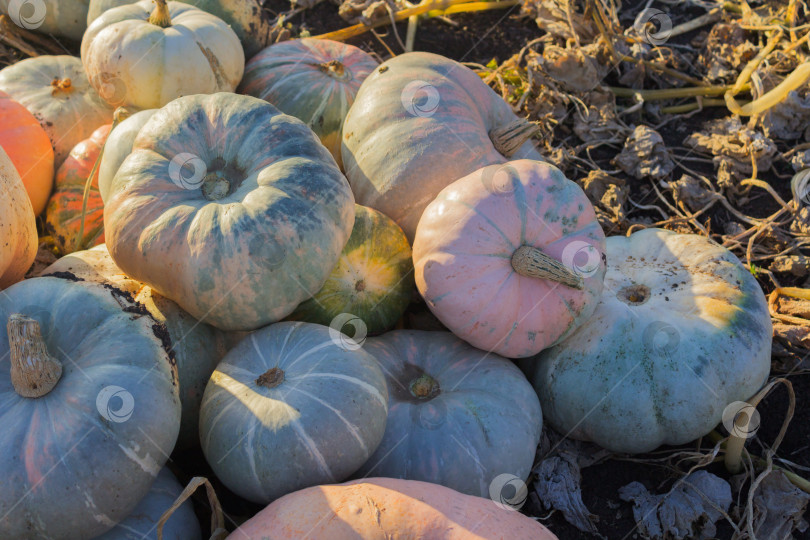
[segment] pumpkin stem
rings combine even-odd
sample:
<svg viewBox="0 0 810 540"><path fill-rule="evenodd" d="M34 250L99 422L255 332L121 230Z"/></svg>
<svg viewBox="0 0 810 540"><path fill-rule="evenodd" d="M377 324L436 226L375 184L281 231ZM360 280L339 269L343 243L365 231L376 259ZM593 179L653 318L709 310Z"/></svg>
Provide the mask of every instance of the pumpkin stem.
<svg viewBox="0 0 810 540"><path fill-rule="evenodd" d="M531 122L524 118L518 118L513 122L505 126L499 127L494 129L489 132L489 136L496 150L504 156L508 158L512 157L527 140L540 130L540 126Z"/></svg>
<svg viewBox="0 0 810 540"><path fill-rule="evenodd" d="M172 23L168 6L166 0L153 0L156 5L156 7L149 17L148 22L163 28L170 27Z"/></svg>
<svg viewBox="0 0 810 540"><path fill-rule="evenodd" d="M331 61L318 64L317 67L323 72L337 79L345 79L349 78L349 73L346 72L344 64L337 60L331 60Z"/></svg>
<svg viewBox="0 0 810 540"><path fill-rule="evenodd" d="M10 348L11 368L11 381L16 392L22 397L37 398L46 395L56 386L62 374L62 363L50 355L42 337L39 323L35 320L20 314L13 314L8 318L7 329Z"/></svg>
<svg viewBox="0 0 810 540"><path fill-rule="evenodd" d="M285 379L285 375L283 370L277 367L273 367L258 377L255 381L257 385L272 389L283 383Z"/></svg>
<svg viewBox="0 0 810 540"><path fill-rule="evenodd" d="M433 398L439 394L441 389L439 383L434 378L424 372L422 375L412 381L410 385L410 391L412 395L420 399L429 399Z"/></svg>
<svg viewBox="0 0 810 540"><path fill-rule="evenodd" d="M568 268L561 262L547 255L535 247L525 245L518 248L512 255L511 264L514 270L522 276L551 280L576 289L584 289L584 283L582 278Z"/></svg>
<svg viewBox="0 0 810 540"><path fill-rule="evenodd" d="M73 91L72 82L70 78L61 79L57 78L54 78L51 83L52 89L52 96L56 96L58 93L62 92L67 94Z"/></svg>

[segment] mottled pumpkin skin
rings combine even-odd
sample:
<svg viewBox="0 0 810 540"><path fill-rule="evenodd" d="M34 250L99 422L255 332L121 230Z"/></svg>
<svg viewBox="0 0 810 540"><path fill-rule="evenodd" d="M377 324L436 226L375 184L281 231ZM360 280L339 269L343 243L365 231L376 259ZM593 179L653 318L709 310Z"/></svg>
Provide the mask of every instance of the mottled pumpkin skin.
<svg viewBox="0 0 810 540"><path fill-rule="evenodd" d="M299 305L289 318L329 326L341 314L350 314L362 320L368 334L379 334L393 327L402 316L410 302L413 289L413 268L410 245L401 229L389 218L380 212L356 204L354 226L350 237L335 267L323 287L312 298Z"/></svg>
<svg viewBox="0 0 810 540"><path fill-rule="evenodd" d="M49 354L62 362L62 377L50 392L39 398L22 398L12 387L8 361L0 368L0 424L4 425L0 443L0 477L4 483L0 495L0 528L5 538L32 538L76 540L97 537L128 516L147 492L174 447L180 420L180 403L177 391L177 372L161 342L155 320L139 313L136 305L97 284L44 276L20 282L0 294L0 321L6 321L17 312L38 321ZM0 357L8 358L9 346L7 332L0 332ZM120 387L114 397L109 387ZM123 396L128 394L132 398L128 405Z"/></svg>
<svg viewBox="0 0 810 540"><path fill-rule="evenodd" d="M566 178L560 170L548 164L529 160L519 160L484 168L456 181L442 191L426 209L419 224L414 245L415 282L431 311L457 336L479 348L513 358L532 356L567 336L588 319L598 304L606 268L604 261L605 239L592 206L580 187ZM512 254L522 245L532 246L565 265L583 278L584 288L580 290L553 281L520 275L512 266Z"/></svg>
<svg viewBox="0 0 810 540"><path fill-rule="evenodd" d="M199 444L199 412L204 390L212 373L226 352L224 335L216 329L193 318L174 302L126 275L117 267L110 256L106 245L102 244L91 249L72 253L59 259L43 271L44 275L67 272L87 281L109 284L131 295L134 300L143 305L154 319L166 325L178 370L179 392L182 408L181 423L176 448L189 448Z"/></svg>
<svg viewBox="0 0 810 540"><path fill-rule="evenodd" d="M100 126L111 123L113 110L91 87L80 58L70 56L43 56L19 61L0 70L0 91L5 92L31 112L47 134L54 150L54 165L57 169L76 145L90 136ZM53 83L60 80L62 85L59 89ZM71 85L66 86L67 79Z"/></svg>
<svg viewBox="0 0 810 540"><path fill-rule="evenodd" d="M302 120L317 134L342 168L341 139L343 123L362 82L379 65L375 59L357 47L340 42L319 39L303 38L283 42L270 46L257 55L246 65L245 74L240 87L240 92L266 100L284 112Z"/></svg>
<svg viewBox="0 0 810 540"><path fill-rule="evenodd" d="M78 144L58 170L55 181L55 189L48 203L45 226L63 255L87 247L95 246L104 242L103 217L103 205L98 188L98 170L93 177L88 195L84 226L84 234L81 240L78 239L82 220L82 211L85 186L102 149L112 126L106 125L97 129L89 139Z"/></svg>
<svg viewBox="0 0 810 540"><path fill-rule="evenodd" d="M38 243L36 220L30 200L26 192L20 176L11 160L0 145L0 239L0 291L22 279L35 259Z"/></svg>
<svg viewBox="0 0 810 540"><path fill-rule="evenodd" d="M38 0L34 2L21 2L22 7L27 4L30 11L23 11L21 20L22 26L37 32L68 38L75 41L80 41L85 30L89 0ZM0 13L9 13L9 6L13 0L0 0ZM35 6L41 6L45 8L40 14L36 9L30 10Z"/></svg>
<svg viewBox="0 0 810 540"><path fill-rule="evenodd" d="M184 489L168 468L164 467L159 473L147 494L129 516L118 524L113 529L93 540L157 540L157 525L163 513L169 509ZM187 500L178 508L174 512L164 525L163 532L163 540L198 540L202 539L202 533L191 502Z"/></svg>
<svg viewBox="0 0 810 540"><path fill-rule="evenodd" d="M449 333L399 330L366 340L362 348L378 360L386 377L389 396L389 417L384 438L377 450L358 472L357 477L374 475L424 481L443 485L467 494L488 497L491 482L500 474L511 474L525 481L529 476L542 429L542 411L531 386L514 363L501 357L475 349ZM438 391L419 398L414 385L424 373L438 382Z"/></svg>
<svg viewBox="0 0 810 540"><path fill-rule="evenodd" d="M98 171L98 188L102 201L106 200L115 175L123 162L132 151L132 146L137 135L140 130L158 109L140 111L127 118L118 124L108 137Z"/></svg>
<svg viewBox="0 0 810 540"><path fill-rule="evenodd" d="M509 105L468 68L454 61L432 53L412 52L394 57L377 68L364 82L344 123L342 152L344 168L358 203L380 210L400 225L412 241L421 213L443 188L452 182L487 165L502 163L508 160L494 148L489 131L511 124L517 120ZM513 157L543 160L530 140L521 146Z"/></svg>
<svg viewBox="0 0 810 540"><path fill-rule="evenodd" d="M203 400L200 419L201 445L207 460L218 477L230 490L253 502L266 503L293 491L318 484L343 481L363 464L376 449L385 431L388 396L384 377L375 359L347 337L322 326L308 323L282 322L253 332L228 353L210 379ZM275 384L261 385L258 380L273 368L281 370L283 375Z"/></svg>
<svg viewBox="0 0 810 540"><path fill-rule="evenodd" d="M220 18L231 27L241 41L246 55L249 59L270 43L270 34L273 24L269 17L261 8L257 0L186 0L185 2ZM133 2L126 0L90 0L87 21L88 26L103 13L112 8L128 4Z"/></svg>
<svg viewBox="0 0 810 540"><path fill-rule="evenodd" d="M275 540L298 540L305 537L334 540L420 539L465 540L518 539L525 540L556 540L556 536L540 523L520 513L499 506L488 499L466 495L445 487L424 482L386 478L367 478L338 485L317 486L289 494L268 506L230 535L228 540L271 538Z"/></svg>
<svg viewBox="0 0 810 540"><path fill-rule="evenodd" d="M243 74L245 60L244 52L237 36L226 23L214 15L182 2L167 2L172 24L165 28L149 21L156 5L150 0L142 1L107 10L89 26L82 39L81 58L91 84L107 102L115 106L127 106L139 109L158 108L181 96L235 91Z"/></svg>
<svg viewBox="0 0 810 540"><path fill-rule="evenodd" d="M36 119L28 110L5 93L0 90L0 145L5 151L19 173L32 204L35 215L39 215L44 210L53 186L54 166L54 153L47 134Z"/></svg>
<svg viewBox="0 0 810 540"><path fill-rule="evenodd" d="M247 96L224 93L182 97L157 112L138 133L132 152L117 171L105 209L105 234L110 253L121 270L173 300L194 317L224 330L252 330L282 319L323 286L349 237L354 220L354 203L349 186L329 153L301 121L283 114L265 101ZM222 198L209 200L204 193L219 195L225 192L205 191L227 184L231 188ZM200 166L200 171L180 169L187 162Z"/></svg>
<svg viewBox="0 0 810 540"><path fill-rule="evenodd" d="M525 366L540 396L546 418L558 431L618 452L648 452L663 444L682 445L708 433L720 422L724 408L731 402L750 398L766 380L770 367L772 326L764 294L755 279L732 253L703 236L679 234L659 229L646 229L625 237L610 237L607 241L608 269L601 301L593 316L565 341L545 351Z"/></svg>

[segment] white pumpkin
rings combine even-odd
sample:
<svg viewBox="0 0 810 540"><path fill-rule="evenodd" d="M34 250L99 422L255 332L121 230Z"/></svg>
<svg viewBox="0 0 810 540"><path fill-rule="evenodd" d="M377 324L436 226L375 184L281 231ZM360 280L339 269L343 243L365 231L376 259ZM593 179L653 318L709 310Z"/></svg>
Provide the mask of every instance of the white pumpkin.
<svg viewBox="0 0 810 540"><path fill-rule="evenodd" d="M107 139L99 166L98 177L99 192L104 203L108 200L109 191L114 177L121 165L132 151L134 141L140 130L158 109L140 111L125 119L113 129Z"/></svg>
<svg viewBox="0 0 810 540"><path fill-rule="evenodd" d="M107 10L89 26L82 41L81 57L91 83L108 102L116 106L133 106L141 109L158 108L181 96L235 91L244 71L245 58L241 43L231 28L219 18L188 4L163 0L156 0L156 8L150 0L143 1Z"/></svg>
<svg viewBox="0 0 810 540"><path fill-rule="evenodd" d="M4 150L0 146L0 290L22 279L24 275L33 262L37 252L37 235L34 211L19 174Z"/></svg>
<svg viewBox="0 0 810 540"><path fill-rule="evenodd" d="M20 61L0 70L0 91L5 92L31 112L38 120L50 139L55 153L55 169L59 167L78 143L89 138L97 128L112 121L113 110L91 86L79 58L66 55L56 56L41 56Z"/></svg>
<svg viewBox="0 0 810 540"><path fill-rule="evenodd" d="M765 295L748 269L729 251L705 237L647 228L628 237L607 238L607 271L600 303L591 317L568 338L524 364L539 395L544 416L558 431L574 438L591 441L616 452L647 452L663 444L682 445L708 433L720 422L725 408L733 402L749 399L765 382L770 369L772 326Z"/></svg>

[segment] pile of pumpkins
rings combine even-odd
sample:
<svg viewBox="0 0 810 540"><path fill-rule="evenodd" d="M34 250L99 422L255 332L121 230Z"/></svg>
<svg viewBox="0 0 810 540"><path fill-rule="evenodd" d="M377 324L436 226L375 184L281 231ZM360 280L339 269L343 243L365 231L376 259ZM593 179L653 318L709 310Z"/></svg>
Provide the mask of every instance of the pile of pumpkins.
<svg viewBox="0 0 810 540"><path fill-rule="evenodd" d="M8 327L0 336L0 397L0 530L9 538L155 538L156 524L183 489L165 466L173 451L199 445L221 483L245 499L270 506L240 527L234 537L315 538L555 538L544 526L512 509L520 505L494 488L528 481L545 418L562 434L633 454L693 440L716 427L727 404L754 395L769 373L771 322L763 293L753 276L729 251L703 237L650 228L607 240L582 189L541 157L531 140L537 127L520 117L469 68L433 53L405 53L381 64L355 46L303 38L260 49L244 18L219 19L226 2L92 1L79 57L40 55L0 70L0 318ZM22 280L38 249L35 216L41 216L63 256L37 277ZM164 538L200 538L200 527L186 502L165 523ZM446 330L403 329L402 318L412 301L423 301Z"/></svg>

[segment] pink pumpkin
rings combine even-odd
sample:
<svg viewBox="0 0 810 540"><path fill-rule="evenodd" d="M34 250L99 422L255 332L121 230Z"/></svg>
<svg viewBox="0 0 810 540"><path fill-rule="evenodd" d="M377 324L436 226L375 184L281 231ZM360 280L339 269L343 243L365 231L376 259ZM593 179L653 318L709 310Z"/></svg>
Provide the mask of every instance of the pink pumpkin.
<svg viewBox="0 0 810 540"><path fill-rule="evenodd" d="M295 492L276 500L229 536L230 540L271 538L275 540L299 539L304 538L338 540L438 539L447 540L475 540L512 539L557 540L556 536L541 524L501 503L493 500L462 494L446 487L418 481L383 478L371 478L338 485L316 486Z"/></svg>
<svg viewBox="0 0 810 540"><path fill-rule="evenodd" d="M531 356L567 337L593 313L602 291L605 272L605 239L592 206L581 189L552 165L530 160L519 160L483 168L452 183L427 207L419 222L413 248L416 284L432 312L456 335L478 348L512 358Z"/></svg>

